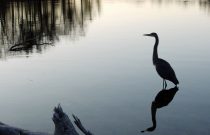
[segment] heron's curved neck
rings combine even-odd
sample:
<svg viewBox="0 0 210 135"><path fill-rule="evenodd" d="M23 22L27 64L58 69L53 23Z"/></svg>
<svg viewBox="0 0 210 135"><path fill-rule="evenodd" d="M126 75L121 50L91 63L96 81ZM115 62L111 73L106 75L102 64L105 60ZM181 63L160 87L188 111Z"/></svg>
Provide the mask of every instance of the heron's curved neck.
<svg viewBox="0 0 210 135"><path fill-rule="evenodd" d="M146 131L152 132L153 131L156 129L156 113L157 109L155 101L153 101L151 107L152 123L154 124L150 127L149 128L148 127ZM144 132L144 131L143 130L143 132Z"/></svg>
<svg viewBox="0 0 210 135"><path fill-rule="evenodd" d="M158 52L157 48L158 50L159 38L157 37L155 37L155 41L156 39L153 51L153 64L155 65L158 59Z"/></svg>
<svg viewBox="0 0 210 135"><path fill-rule="evenodd" d="M153 127L155 130L156 126L156 115L157 107L155 102L153 102L151 107L151 111L152 119Z"/></svg>

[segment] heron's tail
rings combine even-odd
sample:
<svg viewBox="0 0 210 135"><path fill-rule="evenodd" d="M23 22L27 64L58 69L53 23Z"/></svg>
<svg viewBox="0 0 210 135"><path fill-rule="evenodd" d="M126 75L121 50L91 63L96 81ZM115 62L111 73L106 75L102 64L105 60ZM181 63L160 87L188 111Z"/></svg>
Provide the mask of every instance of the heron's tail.
<svg viewBox="0 0 210 135"><path fill-rule="evenodd" d="M174 79L174 84L177 85L179 84L179 82L177 78Z"/></svg>

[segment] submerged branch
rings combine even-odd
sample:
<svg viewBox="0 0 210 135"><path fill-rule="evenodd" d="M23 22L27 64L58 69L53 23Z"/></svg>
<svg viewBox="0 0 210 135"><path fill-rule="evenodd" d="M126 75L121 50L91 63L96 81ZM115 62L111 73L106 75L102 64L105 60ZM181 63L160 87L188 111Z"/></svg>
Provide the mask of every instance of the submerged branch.
<svg viewBox="0 0 210 135"><path fill-rule="evenodd" d="M81 131L86 135L93 135L90 131L86 130L82 124L79 118L73 114L72 117L73 115L74 121L74 122Z"/></svg>

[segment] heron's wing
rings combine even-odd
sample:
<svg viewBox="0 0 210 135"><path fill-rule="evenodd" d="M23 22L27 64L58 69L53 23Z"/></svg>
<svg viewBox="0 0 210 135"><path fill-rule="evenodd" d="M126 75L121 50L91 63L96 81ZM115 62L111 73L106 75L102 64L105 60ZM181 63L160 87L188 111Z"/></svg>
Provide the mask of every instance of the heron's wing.
<svg viewBox="0 0 210 135"><path fill-rule="evenodd" d="M165 90L161 90L157 95L156 94L155 101L157 108L160 108L168 105L173 99L175 95L178 90L178 87L174 86L176 87L169 89Z"/></svg>
<svg viewBox="0 0 210 135"><path fill-rule="evenodd" d="M156 65L156 69L159 75L163 78L169 80L173 80L174 78L175 77L176 77L175 73L173 69L170 64L166 61L162 59L159 59L157 64Z"/></svg>

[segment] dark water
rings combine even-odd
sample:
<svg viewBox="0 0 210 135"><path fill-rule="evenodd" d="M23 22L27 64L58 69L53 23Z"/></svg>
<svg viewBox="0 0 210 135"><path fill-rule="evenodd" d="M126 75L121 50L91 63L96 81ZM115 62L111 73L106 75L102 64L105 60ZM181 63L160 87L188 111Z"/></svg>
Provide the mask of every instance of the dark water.
<svg viewBox="0 0 210 135"><path fill-rule="evenodd" d="M0 103L1 110L0 115L0 121L12 125L36 131L52 132L54 127L51 120L53 107L60 103L69 116L73 113L79 116L87 128L97 135L122 135L141 134L141 130L152 126L151 105L157 95L162 89L162 79L158 76L152 63L152 53L155 40L153 38L143 37L143 33L157 32L160 38L159 55L170 63L175 71L180 83L179 90L175 92L173 96L162 96L166 101L162 101L156 114L157 128L149 134L162 135L189 135L210 135L210 101L209 97L210 93L209 87L210 81L210 53L210 5L209 1L195 0L188 1L176 0L113 0L74 0L25 1L1 1L0 6L0 84L1 88ZM173 84L168 82L167 89L174 88ZM167 101L172 101L165 107Z"/></svg>

